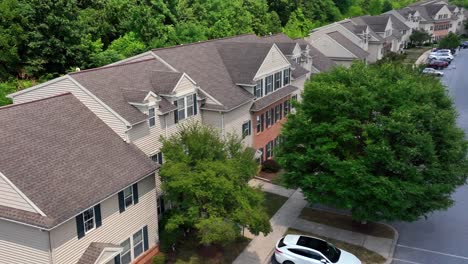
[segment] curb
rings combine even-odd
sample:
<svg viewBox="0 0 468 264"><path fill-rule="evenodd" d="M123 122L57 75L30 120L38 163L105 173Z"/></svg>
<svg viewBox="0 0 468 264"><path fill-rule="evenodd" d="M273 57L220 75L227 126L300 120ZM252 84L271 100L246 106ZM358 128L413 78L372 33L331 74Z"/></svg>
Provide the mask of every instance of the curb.
<svg viewBox="0 0 468 264"><path fill-rule="evenodd" d="M430 49L426 51L419 57L418 58L415 62L414 64L416 65L420 65L424 63L427 58L428 58L430 53L432 49Z"/></svg>
<svg viewBox="0 0 468 264"><path fill-rule="evenodd" d="M388 227L394 231L394 237L391 250L390 249L389 257L385 263L386 264L391 264L393 260L393 255L394 257L395 250L399 237L399 233L394 227L390 225L385 223L380 223Z"/></svg>

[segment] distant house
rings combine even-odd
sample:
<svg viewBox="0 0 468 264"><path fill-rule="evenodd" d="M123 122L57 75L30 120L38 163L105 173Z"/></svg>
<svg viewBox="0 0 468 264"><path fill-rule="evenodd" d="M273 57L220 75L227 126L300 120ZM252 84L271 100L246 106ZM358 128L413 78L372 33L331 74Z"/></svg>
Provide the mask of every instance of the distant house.
<svg viewBox="0 0 468 264"><path fill-rule="evenodd" d="M106 264L111 263L143 263L156 253L159 240L157 231L156 178L157 163L153 162L133 144L126 143L107 125L70 93L66 93L39 100L16 104L0 108L0 138L2 145L0 160L0 263L54 263L90 263Z"/></svg>

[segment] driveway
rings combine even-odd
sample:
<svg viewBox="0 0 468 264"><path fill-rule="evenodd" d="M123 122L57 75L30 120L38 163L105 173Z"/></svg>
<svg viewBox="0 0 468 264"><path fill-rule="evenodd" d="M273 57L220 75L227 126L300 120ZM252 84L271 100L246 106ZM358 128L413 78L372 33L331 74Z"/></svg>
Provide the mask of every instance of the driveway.
<svg viewBox="0 0 468 264"><path fill-rule="evenodd" d="M468 264L468 186L466 185L457 190L452 196L455 201L455 205L446 211L438 211L429 215L427 219L422 219L416 222L410 223L393 223L393 225L399 232L400 236L394 257L394 264ZM460 115L458 121L459 126L468 134L468 49L460 51L450 66L444 70L445 75L441 81L447 86L450 95L454 98L455 105Z"/></svg>

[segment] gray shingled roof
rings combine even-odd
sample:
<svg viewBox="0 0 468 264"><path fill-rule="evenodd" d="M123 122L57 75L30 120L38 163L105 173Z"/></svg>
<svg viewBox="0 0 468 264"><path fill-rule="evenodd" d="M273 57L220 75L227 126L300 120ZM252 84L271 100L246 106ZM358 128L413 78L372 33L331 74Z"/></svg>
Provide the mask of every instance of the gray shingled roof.
<svg viewBox="0 0 468 264"><path fill-rule="evenodd" d="M254 112L259 111L276 102L280 100L294 92L298 90L298 88L294 86L290 85L287 86L279 89L274 92L256 100L252 106L250 110Z"/></svg>
<svg viewBox="0 0 468 264"><path fill-rule="evenodd" d="M215 45L226 68L233 82L237 84L252 84L255 75L271 49L273 45L269 43L237 42L226 42L222 43L216 43Z"/></svg>
<svg viewBox="0 0 468 264"><path fill-rule="evenodd" d="M291 65L292 65L291 76L295 79L299 78L305 75L310 72L310 71L302 67L297 63L293 61L290 61Z"/></svg>
<svg viewBox="0 0 468 264"><path fill-rule="evenodd" d="M325 72L336 66L336 63L322 53L318 50L310 45L309 48L309 54L312 58L312 66L321 72Z"/></svg>
<svg viewBox="0 0 468 264"><path fill-rule="evenodd" d="M445 5L441 4L433 4L429 5L425 5L426 11L427 9L427 14L433 18Z"/></svg>
<svg viewBox="0 0 468 264"><path fill-rule="evenodd" d="M148 90L142 90L126 89L122 89L122 94L125 99L128 103L143 103L144 99L145 99L149 92Z"/></svg>
<svg viewBox="0 0 468 264"><path fill-rule="evenodd" d="M0 171L36 205L39 209L45 213L46 217L20 210L0 210L0 217L22 222L46 228L50 228L69 219L77 214L147 176L157 169L158 165L150 160L142 151L132 144L125 143L114 131L71 94L66 94L27 103L0 108L0 123L5 125L0 126L0 140L2 144L0 155Z"/></svg>
<svg viewBox="0 0 468 264"><path fill-rule="evenodd" d="M369 26L369 30L368 28L369 34L374 38L378 40L371 40L369 41L378 42L382 42L385 40ZM368 24L360 17L355 17L351 19L351 21L363 27L368 27Z"/></svg>
<svg viewBox="0 0 468 264"><path fill-rule="evenodd" d="M146 120L148 117L135 107L129 104L126 98L122 93L122 89L131 89L141 91L152 91L156 94L167 93L170 86L181 73L174 73L164 64L153 58L145 60L87 70L71 73L69 76L78 82L101 100L130 123L133 124ZM161 80L161 83L156 82L155 79Z"/></svg>
<svg viewBox="0 0 468 264"><path fill-rule="evenodd" d="M396 15L390 14L385 14L385 16L389 16L390 17L394 28L398 30L409 30L410 28L404 23L395 16Z"/></svg>
<svg viewBox="0 0 468 264"><path fill-rule="evenodd" d="M385 32L386 26L388 22L389 17L385 15L374 16L370 16L366 15L368 16L362 16L360 17L370 28L376 32Z"/></svg>
<svg viewBox="0 0 468 264"><path fill-rule="evenodd" d="M231 109L253 99L254 95L250 93L243 88L236 85L224 63L228 56L228 51L225 50L224 59L218 50L219 41L209 41L204 42L152 50L154 53L175 68L180 71L186 72L189 76L195 80L200 87L223 104L225 110ZM243 58L238 56L238 60Z"/></svg>
<svg viewBox="0 0 468 264"><path fill-rule="evenodd" d="M171 93L177 84L181 77L182 77L183 73L175 72L168 72L154 71L151 75L151 83L154 88L159 94L163 94L167 95Z"/></svg>
<svg viewBox="0 0 468 264"><path fill-rule="evenodd" d="M284 55L293 55L294 48L296 47L296 43L294 42L275 42L275 43Z"/></svg>
<svg viewBox="0 0 468 264"><path fill-rule="evenodd" d="M77 263L78 264L95 264L98 258L102 252L105 248L122 248L119 246L114 244L108 243L106 243L92 242L85 251Z"/></svg>
<svg viewBox="0 0 468 264"><path fill-rule="evenodd" d="M349 51L354 54L357 58L362 59L366 58L366 57L370 54L355 44L350 40L346 37L337 31L336 31L326 34L329 36Z"/></svg>
<svg viewBox="0 0 468 264"><path fill-rule="evenodd" d="M163 114L164 114L168 113L177 109L177 107L166 99L165 98L161 98L161 101L159 103L159 111Z"/></svg>

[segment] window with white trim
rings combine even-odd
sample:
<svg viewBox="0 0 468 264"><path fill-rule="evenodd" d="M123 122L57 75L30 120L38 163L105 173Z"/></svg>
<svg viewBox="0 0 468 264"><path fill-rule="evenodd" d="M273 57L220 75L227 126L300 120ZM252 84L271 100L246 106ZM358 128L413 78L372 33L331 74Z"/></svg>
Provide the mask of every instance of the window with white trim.
<svg viewBox="0 0 468 264"><path fill-rule="evenodd" d="M83 212L83 218L84 228L85 234L94 229L95 227L95 220L94 207L91 208Z"/></svg>
<svg viewBox="0 0 468 264"><path fill-rule="evenodd" d="M185 119L186 115L185 114L185 97L177 100L178 116L178 120L180 121L184 119Z"/></svg>
<svg viewBox="0 0 468 264"><path fill-rule="evenodd" d="M282 73L281 71L274 74L274 90L276 90L280 88L281 86L282 88Z"/></svg>
<svg viewBox="0 0 468 264"><path fill-rule="evenodd" d="M256 87L255 85L254 91L256 98L261 98L263 95L263 79L262 79L258 81L257 80Z"/></svg>
<svg viewBox="0 0 468 264"><path fill-rule="evenodd" d="M132 260L131 251L131 244L130 237L120 244L121 248L122 246L122 252L120 255L120 260L121 264L130 264Z"/></svg>
<svg viewBox="0 0 468 264"><path fill-rule="evenodd" d="M126 208L130 206L133 205L133 186L130 186L123 190L124 198L125 209Z"/></svg>
<svg viewBox="0 0 468 264"><path fill-rule="evenodd" d="M242 125L242 137L244 138L249 135L251 135L251 122L250 120L245 122Z"/></svg>
<svg viewBox="0 0 468 264"><path fill-rule="evenodd" d="M155 108L150 108L149 111L148 116L149 114L149 125L150 127L154 127L155 125Z"/></svg>
<svg viewBox="0 0 468 264"><path fill-rule="evenodd" d="M187 117L189 117L194 115L194 104L193 95L191 95L186 97L187 105Z"/></svg>
<svg viewBox="0 0 468 264"><path fill-rule="evenodd" d="M133 252L134 258L136 258L143 253L143 230L140 230L133 234Z"/></svg>
<svg viewBox="0 0 468 264"><path fill-rule="evenodd" d="M273 75L269 75L271 76L267 76L265 80L265 95L266 95L272 92L273 90Z"/></svg>

